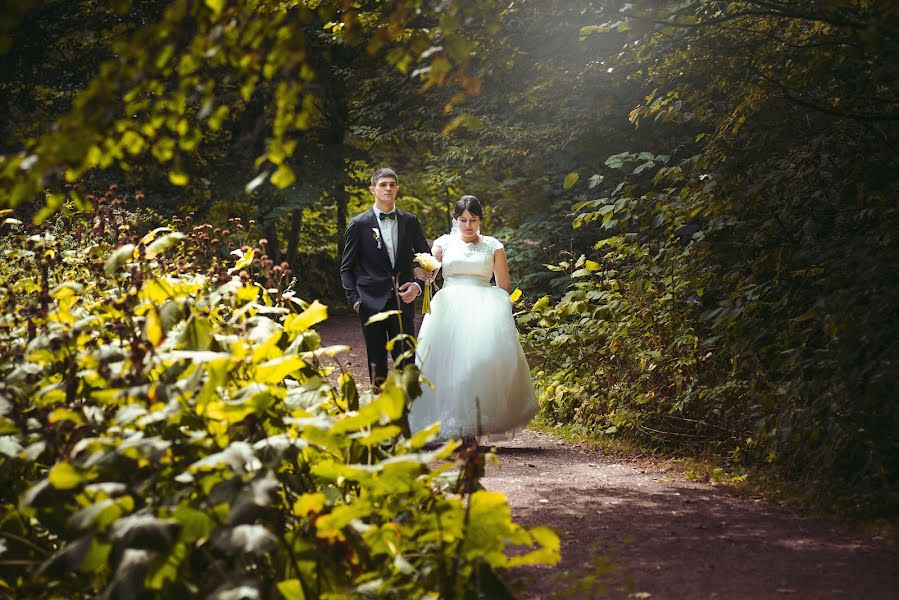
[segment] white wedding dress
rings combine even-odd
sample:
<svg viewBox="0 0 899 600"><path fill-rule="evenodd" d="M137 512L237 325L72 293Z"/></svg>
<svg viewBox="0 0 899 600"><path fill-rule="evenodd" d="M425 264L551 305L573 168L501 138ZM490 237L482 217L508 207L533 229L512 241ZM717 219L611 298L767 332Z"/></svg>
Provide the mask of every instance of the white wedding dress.
<svg viewBox="0 0 899 600"><path fill-rule="evenodd" d="M502 289L491 285L494 252L504 246L494 238L482 235L477 243L466 243L456 233L439 237L433 244L443 249L442 266L444 285L432 298L430 313L425 316L418 337L416 359L423 376L435 386L423 385L423 395L413 401L410 413L410 426L414 433L436 422L441 422L439 439L476 435L481 441L507 439L526 426L536 413L537 405L528 365L520 343L508 294Z"/></svg>

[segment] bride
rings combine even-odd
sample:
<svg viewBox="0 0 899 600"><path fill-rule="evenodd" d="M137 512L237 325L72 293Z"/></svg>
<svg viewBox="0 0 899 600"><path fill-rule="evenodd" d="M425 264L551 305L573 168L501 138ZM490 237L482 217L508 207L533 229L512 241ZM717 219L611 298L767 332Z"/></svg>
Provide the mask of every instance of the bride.
<svg viewBox="0 0 899 600"><path fill-rule="evenodd" d="M418 336L416 359L422 374L434 386L423 385L423 395L413 402L410 413L410 426L414 433L436 422L441 422L439 438L478 437L480 441L506 439L527 425L536 412L537 404L527 362L520 344L509 298L510 280L505 251L498 239L480 234L479 227L484 211L475 196L465 195L456 204L453 212L455 224L451 233L434 240L432 253L440 262L445 285L433 298L430 313L425 316ZM491 276L495 277L496 287L490 285Z"/></svg>

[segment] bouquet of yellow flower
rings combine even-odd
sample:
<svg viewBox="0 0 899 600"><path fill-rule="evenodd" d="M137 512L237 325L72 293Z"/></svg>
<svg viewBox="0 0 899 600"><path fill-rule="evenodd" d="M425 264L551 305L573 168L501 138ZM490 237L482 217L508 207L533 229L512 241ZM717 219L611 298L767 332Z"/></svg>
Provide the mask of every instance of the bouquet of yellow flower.
<svg viewBox="0 0 899 600"><path fill-rule="evenodd" d="M428 253L415 253L415 262L424 269L434 274L440 268L441 264L434 256ZM430 304L432 292L432 281L427 281L423 292L422 313L427 315L430 311Z"/></svg>

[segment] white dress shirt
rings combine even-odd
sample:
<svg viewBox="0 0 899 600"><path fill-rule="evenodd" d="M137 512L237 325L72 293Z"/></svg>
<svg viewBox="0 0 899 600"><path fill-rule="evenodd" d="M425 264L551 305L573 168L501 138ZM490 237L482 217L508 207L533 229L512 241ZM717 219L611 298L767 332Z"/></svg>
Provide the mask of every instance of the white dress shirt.
<svg viewBox="0 0 899 600"><path fill-rule="evenodd" d="M396 251L395 247L397 235L397 218L380 220L380 215L385 213L373 205L373 210L378 220L378 224L381 232L382 240L387 250L392 267L395 266L395 255ZM391 212L396 212L396 207Z"/></svg>

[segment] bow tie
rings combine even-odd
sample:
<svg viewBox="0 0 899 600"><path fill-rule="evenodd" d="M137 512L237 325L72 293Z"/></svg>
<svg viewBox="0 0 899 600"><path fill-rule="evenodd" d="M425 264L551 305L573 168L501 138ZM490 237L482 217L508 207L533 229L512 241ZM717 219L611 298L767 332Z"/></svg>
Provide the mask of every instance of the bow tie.
<svg viewBox="0 0 899 600"><path fill-rule="evenodd" d="M382 212L378 214L379 220L381 220L382 221L386 219L390 219L395 220L396 218L396 211L386 213Z"/></svg>

